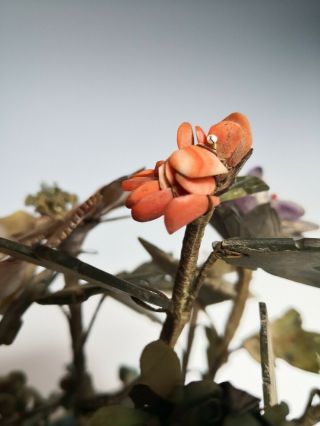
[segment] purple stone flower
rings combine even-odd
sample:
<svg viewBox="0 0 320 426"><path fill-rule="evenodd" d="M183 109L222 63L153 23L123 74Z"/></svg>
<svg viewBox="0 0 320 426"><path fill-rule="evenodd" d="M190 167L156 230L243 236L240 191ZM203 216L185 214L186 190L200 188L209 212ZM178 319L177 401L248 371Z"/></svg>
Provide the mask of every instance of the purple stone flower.
<svg viewBox="0 0 320 426"><path fill-rule="evenodd" d="M224 237L287 237L292 237L301 236L303 232L306 232L318 229L318 225L300 219L305 213L304 208L298 204L292 201L278 199L277 195L265 191L253 195L249 195L235 200L224 203L218 209L224 217L226 210L230 210L228 214L234 214L234 219L237 225L234 224L229 230L225 229ZM263 171L262 167L255 167L248 172L247 175L263 178Z"/></svg>

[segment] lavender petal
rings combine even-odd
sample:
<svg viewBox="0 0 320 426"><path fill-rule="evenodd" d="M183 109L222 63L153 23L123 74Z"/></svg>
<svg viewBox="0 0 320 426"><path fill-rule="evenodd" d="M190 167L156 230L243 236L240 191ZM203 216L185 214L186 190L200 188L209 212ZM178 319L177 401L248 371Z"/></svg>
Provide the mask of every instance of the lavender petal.
<svg viewBox="0 0 320 426"><path fill-rule="evenodd" d="M303 207L291 201L277 200L272 200L271 205L272 203L272 206L277 212L280 218L286 220L294 220L298 219L302 216L304 215L305 211Z"/></svg>

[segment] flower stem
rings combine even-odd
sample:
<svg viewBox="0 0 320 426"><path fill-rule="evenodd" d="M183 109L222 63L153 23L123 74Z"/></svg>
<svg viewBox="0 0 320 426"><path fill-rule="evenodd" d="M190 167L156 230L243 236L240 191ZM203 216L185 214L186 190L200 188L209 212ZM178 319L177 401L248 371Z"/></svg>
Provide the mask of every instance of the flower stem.
<svg viewBox="0 0 320 426"><path fill-rule="evenodd" d="M69 304L69 325L71 340L73 358L72 362L71 379L72 384L68 390L72 394L71 398L73 402L73 407L76 414L77 412L77 404L86 394L88 383L86 369L86 361L85 354L82 342L83 342L83 331L82 312L82 308L80 303ZM78 286L79 284L77 278L70 274L66 273L65 276L65 288Z"/></svg>
<svg viewBox="0 0 320 426"><path fill-rule="evenodd" d="M209 371L206 376L207 379L213 380L217 371L227 360L229 353L228 351L229 345L235 334L239 326L246 304L249 294L249 286L251 281L252 275L252 271L244 268L239 268L238 271L237 294L231 311L227 322L224 334L216 352L215 359Z"/></svg>
<svg viewBox="0 0 320 426"><path fill-rule="evenodd" d="M213 212L213 208L211 208L206 215L202 216L191 223L187 225L183 241L180 260L173 290L172 299L172 309L169 311L161 332L160 338L172 347L174 347L176 342L189 318L195 298L195 294L192 290L194 279L196 272L200 247L206 225L208 224Z"/></svg>

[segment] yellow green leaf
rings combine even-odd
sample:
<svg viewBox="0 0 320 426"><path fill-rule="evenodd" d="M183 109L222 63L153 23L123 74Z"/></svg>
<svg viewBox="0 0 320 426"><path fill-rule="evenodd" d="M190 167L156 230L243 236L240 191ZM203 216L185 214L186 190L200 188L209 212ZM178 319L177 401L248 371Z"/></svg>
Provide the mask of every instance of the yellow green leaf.
<svg viewBox="0 0 320 426"><path fill-rule="evenodd" d="M141 376L139 382L148 386L158 395L166 399L170 396L176 387L182 384L182 376L180 364L178 357L172 348L162 341L158 340L151 343L144 348L140 360Z"/></svg>
<svg viewBox="0 0 320 426"><path fill-rule="evenodd" d="M272 336L274 352L275 356L285 360L291 365L304 370L315 373L319 373L320 369L319 363L320 345L320 334L315 332L305 331L302 327L302 322L300 314L295 309L290 309L280 318L274 321L270 324L270 328ZM259 337L255 335L246 340L243 345L251 355L258 361L260 361L260 356Z"/></svg>

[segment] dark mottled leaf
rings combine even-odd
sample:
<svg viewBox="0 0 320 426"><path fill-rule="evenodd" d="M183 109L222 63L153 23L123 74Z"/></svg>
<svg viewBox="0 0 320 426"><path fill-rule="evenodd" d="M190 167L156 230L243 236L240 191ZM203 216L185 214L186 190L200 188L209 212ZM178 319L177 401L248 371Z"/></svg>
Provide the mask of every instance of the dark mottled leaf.
<svg viewBox="0 0 320 426"><path fill-rule="evenodd" d="M23 290L13 302L7 308L0 322L0 344L10 345L13 342L21 327L23 322L22 317L24 313L36 299L45 293L47 288L53 281L57 275L51 271L45 270L33 276L25 286Z"/></svg>
<svg viewBox="0 0 320 426"><path fill-rule="evenodd" d="M62 418L51 423L50 422L50 426L77 426L78 424L78 423L77 419L73 416L69 415Z"/></svg>
<svg viewBox="0 0 320 426"><path fill-rule="evenodd" d="M286 421L287 414L288 415L289 414L289 410L288 406L285 402L281 402L281 403L268 408L263 416L263 418L267 420L270 425L275 426L285 426L291 424Z"/></svg>
<svg viewBox="0 0 320 426"><path fill-rule="evenodd" d="M152 258L155 264L157 265L166 273L174 276L176 273L178 265L178 261L173 258L172 256L151 243L142 238L139 238L139 241Z"/></svg>
<svg viewBox="0 0 320 426"><path fill-rule="evenodd" d="M217 350L219 345L221 341L221 338L218 334L215 328L211 327L205 327L205 332L208 343L207 351L207 355L208 371L212 371L212 366L214 365L216 358Z"/></svg>
<svg viewBox="0 0 320 426"><path fill-rule="evenodd" d="M64 273L69 273L73 276L89 282L116 293L124 295L125 294L135 297L147 303L150 303L160 307L166 309L170 306L170 302L165 295L160 295L159 293L143 287L135 285L106 272L92 266L59 250L54 250L43 246L31 247L12 241L0 237L0 251L14 257L54 270Z"/></svg>
<svg viewBox="0 0 320 426"><path fill-rule="evenodd" d="M305 238L298 240L287 238L260 238L258 239L231 239L223 241L221 247L220 254L225 261L233 265L253 269L261 268L272 274L311 286L320 287L320 239L310 238Z"/></svg>
<svg viewBox="0 0 320 426"><path fill-rule="evenodd" d="M163 398L168 398L172 393L176 386L182 385L182 374L179 360L174 350L162 341L158 340L151 343L146 346L143 351L140 360L141 376L138 383L144 384L150 387L150 389Z"/></svg>
<svg viewBox="0 0 320 426"><path fill-rule="evenodd" d="M124 366L120 366L119 371L119 377L123 384L126 385L130 384L132 382L137 378L139 374L137 370L131 367L123 365Z"/></svg>
<svg viewBox="0 0 320 426"><path fill-rule="evenodd" d="M270 202L258 205L246 214L242 214L234 205L223 205L223 204L216 209L210 223L220 234L224 238L246 238L281 237L281 221L276 211L271 207Z"/></svg>
<svg viewBox="0 0 320 426"><path fill-rule="evenodd" d="M232 415L227 416L223 423L223 426L265 426L265 422L262 423L262 419L261 422L252 415L248 413L239 416L237 415L234 416Z"/></svg>
<svg viewBox="0 0 320 426"><path fill-rule="evenodd" d="M150 416L146 413L142 411L132 408L124 406L116 405L112 405L114 406L105 407L98 410L93 416L90 422L90 426L147 426Z"/></svg>
<svg viewBox="0 0 320 426"><path fill-rule="evenodd" d="M159 417L165 418L169 415L173 408L173 404L161 397L153 391L151 390L149 386L141 384L136 384L132 389L129 394L130 397L134 403L136 409L138 409Z"/></svg>
<svg viewBox="0 0 320 426"><path fill-rule="evenodd" d="M156 284L158 290L172 290L174 277L175 277L178 265L178 261L169 254L164 251L153 244L139 237L140 242L147 251L152 256L152 262L142 265L134 271L133 275L120 275L124 278L134 282L140 277L142 272L147 272L149 275L145 278L149 285L154 288ZM234 298L236 293L235 292L234 285L223 278L223 275L234 270L234 268L222 261L217 261L209 271L208 275L199 292L198 299L200 305L204 307L213 304ZM160 281L157 277L161 271L171 277L163 277ZM152 272L154 276L152 279Z"/></svg>
<svg viewBox="0 0 320 426"><path fill-rule="evenodd" d="M260 399L246 392L235 387L229 382L224 382L219 384L223 391L223 400L226 407L229 413L236 415L241 415L249 411L252 412L259 412L259 407Z"/></svg>
<svg viewBox="0 0 320 426"><path fill-rule="evenodd" d="M234 183L229 190L220 196L221 202L229 201L243 197L252 194L260 192L269 190L269 186L262 180L256 176L244 176L240 177L237 177Z"/></svg>
<svg viewBox="0 0 320 426"><path fill-rule="evenodd" d="M208 398L213 397L220 399L222 396L222 391L219 385L214 382L210 380L206 380L196 381L190 383L184 387L183 398L183 403L189 406L194 404L196 405Z"/></svg>
<svg viewBox="0 0 320 426"><path fill-rule="evenodd" d="M320 404L314 404L314 398L316 397L320 398L320 389L312 389L306 407L303 414L299 419L295 419L294 421L294 425L303 426L308 426L319 425L320 419Z"/></svg>

